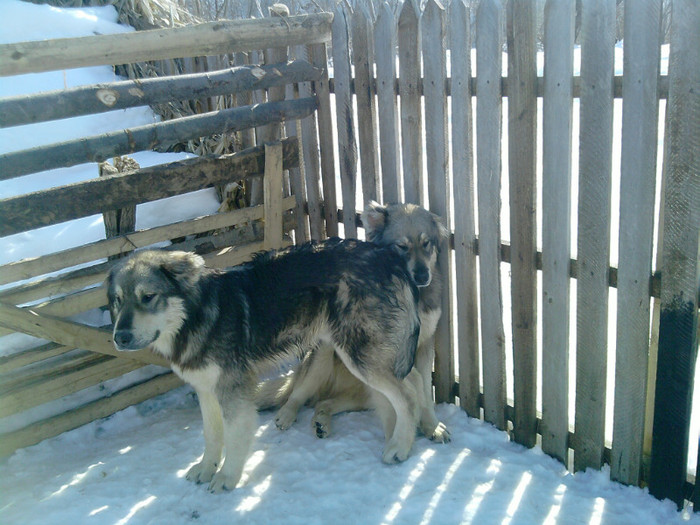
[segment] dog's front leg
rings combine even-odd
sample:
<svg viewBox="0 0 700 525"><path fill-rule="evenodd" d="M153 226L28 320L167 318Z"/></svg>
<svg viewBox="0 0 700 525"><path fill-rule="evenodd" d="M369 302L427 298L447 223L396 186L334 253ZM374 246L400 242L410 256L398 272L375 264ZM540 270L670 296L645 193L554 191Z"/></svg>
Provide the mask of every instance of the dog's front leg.
<svg viewBox="0 0 700 525"><path fill-rule="evenodd" d="M421 343L417 349L415 360L415 368L421 376L423 384L423 388L419 392L419 401L421 405L420 424L420 428L424 435L435 442L444 443L451 441L451 435L445 424L439 421L435 412L432 389L432 371L435 354L434 345L434 338L432 337Z"/></svg>
<svg viewBox="0 0 700 525"><path fill-rule="evenodd" d="M253 441L258 422L257 411L254 403L251 399L243 398L231 394L219 395L219 398L223 412L223 432L225 452L225 459L221 468L214 476L209 486L209 492L216 493L234 489L239 481Z"/></svg>
<svg viewBox="0 0 700 525"><path fill-rule="evenodd" d="M211 481L218 467L221 457L223 445L223 430L222 413L216 395L212 391L204 389L196 389L199 401L203 419L203 429L205 440L205 451L202 460L197 464L191 467L186 475L186 479L198 483L207 483Z"/></svg>

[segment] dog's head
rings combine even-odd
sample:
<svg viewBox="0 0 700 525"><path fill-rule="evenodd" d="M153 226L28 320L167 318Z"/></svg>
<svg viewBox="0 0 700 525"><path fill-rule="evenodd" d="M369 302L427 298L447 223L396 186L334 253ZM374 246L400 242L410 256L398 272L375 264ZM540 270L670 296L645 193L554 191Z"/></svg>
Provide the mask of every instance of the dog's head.
<svg viewBox="0 0 700 525"><path fill-rule="evenodd" d="M204 267L204 261L200 256L186 252L172 252L157 250L150 250L137 253L115 266L106 279L106 285L110 311L114 325L113 337L115 346L119 351L134 351L153 345L154 349L167 355L172 341L184 323L185 317L185 300L188 290L192 290Z"/></svg>
<svg viewBox="0 0 700 525"><path fill-rule="evenodd" d="M362 214L362 221L366 232L367 240L381 245L390 246L403 257L412 276L417 286L422 287L430 285L436 266L437 257L442 241L448 237L448 231L438 216L415 204L397 204L381 205L375 202L370 202Z"/></svg>

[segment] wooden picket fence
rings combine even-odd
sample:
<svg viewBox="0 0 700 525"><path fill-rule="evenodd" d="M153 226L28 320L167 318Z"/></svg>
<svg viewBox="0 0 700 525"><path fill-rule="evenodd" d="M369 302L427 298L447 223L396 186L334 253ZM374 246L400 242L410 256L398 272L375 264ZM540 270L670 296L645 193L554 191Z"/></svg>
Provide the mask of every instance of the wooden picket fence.
<svg viewBox="0 0 700 525"><path fill-rule="evenodd" d="M453 0L448 10L433 0L420 9L416 0L406 0L396 13L385 4L374 13L367 3L343 4L329 14L217 23L164 31L153 44L151 32L80 39L80 53L58 43L0 46L0 75L69 67L257 51L268 66L293 58L311 68L303 78L286 76L284 83L239 88L265 90L268 104L247 122L235 108L227 115L204 115L204 125L188 120L176 136L162 123L163 140L199 137L214 129L255 129L258 145L243 152L127 173L84 183L89 199L65 188L0 201L0 232L4 235L89 214L123 209L143 201L265 173L262 204L147 231L121 234L98 244L0 267L0 284L36 279L0 292L0 327L48 338L54 342L1 360L2 390L13 413L158 360L147 353L115 358L108 331L77 325L63 318L104 304L104 293L97 285L110 265L102 259L161 241L248 223L246 232L198 237L181 247L210 251L212 264L229 265L246 259L254 250L275 245L292 229L297 242L340 234L359 235L357 213L368 200L417 202L439 214L454 234L438 261L447 281L436 339L435 395L438 402L458 402L469 415L484 418L528 448L537 444L576 471L609 463L612 478L630 484L648 483L654 496L700 502L686 468L697 340L700 123L700 6L693 0L673 0L669 75L659 76L661 0L626 1L624 76L614 76L615 0L591 0L580 3L581 74L573 75L574 1L547 0L544 21L544 76L538 77L534 2L482 0L473 14L462 0ZM110 413L178 384L167 374L108 398L2 437L4 453ZM12 177L36 170L34 154L18 152L0 156L0 177ZM655 229L660 100L665 102L664 150L659 219ZM290 170L288 197L270 200L272 165ZM35 370L30 366L75 347L91 351L57 367ZM611 267L611 226L619 214L618 266ZM54 278L40 277L48 272L94 260L93 266ZM197 91L196 99L237 91L230 83ZM89 160L127 153L97 144ZM614 399L606 398L607 368L615 361ZM605 442L606 409L614 405L612 442ZM265 220L264 236L253 225L286 211L284 223ZM615 104L622 101L622 129L613 128ZM19 101L0 100L0 119ZM579 107L580 133L573 137L574 103ZM614 158L613 139L622 139L621 159ZM570 314L575 311L575 342L570 345ZM31 309L17 307L47 297L51 299ZM73 153L53 149L66 155L60 166L77 160ZM166 177L178 186L167 191L158 177ZM610 196L619 189L619 211Z"/></svg>
<svg viewBox="0 0 700 525"><path fill-rule="evenodd" d="M700 223L699 130L700 7L693 1L673 1L669 75L659 75L662 1L625 2L624 76L614 76L616 1L594 0L580 3L581 73L574 77L575 1L547 0L544 9L544 74L538 77L535 2L482 0L473 14L463 0L453 0L447 9L431 0L421 10L416 1L408 0L395 12L386 3L374 12L370 2L340 3L334 12L332 52L343 226L346 236L356 235L355 212L369 200L418 202L440 215L453 231L452 245L439 262L448 280L437 337L434 379L436 400L459 403L470 414L511 432L515 441L530 447L540 442L543 450L576 471L609 463L612 478L628 484L648 484L652 493L661 498L700 500L686 469L695 357L697 352L698 234ZM661 213L656 212L660 100L666 102ZM611 226L619 212L619 261L611 268ZM606 398L608 362L615 365L613 399ZM612 442L606 442L606 410L613 402ZM614 107L622 99L622 129L614 129ZM613 158L614 137L622 137L621 159ZM578 137L572 135L576 100L580 125ZM609 321L612 294L617 298L616 321ZM571 343L570 312L575 311L575 341ZM510 310L504 312L504 294L510 289ZM509 211L510 223L502 223L501 207ZM508 185L508 202L501 202L503 185ZM476 75L472 75L472 46L475 50ZM610 196L619 191L619 211ZM571 161L578 150L578 169Z"/></svg>

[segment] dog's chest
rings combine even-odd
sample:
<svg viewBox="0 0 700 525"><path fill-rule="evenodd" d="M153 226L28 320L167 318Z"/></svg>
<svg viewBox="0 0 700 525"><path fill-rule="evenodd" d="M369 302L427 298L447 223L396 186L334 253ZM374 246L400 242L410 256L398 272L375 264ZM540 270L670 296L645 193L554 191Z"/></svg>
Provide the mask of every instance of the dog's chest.
<svg viewBox="0 0 700 525"><path fill-rule="evenodd" d="M172 369L178 376L191 385L197 390L213 390L217 384L221 371L219 367L211 364L201 368L193 369L183 369L172 363Z"/></svg>
<svg viewBox="0 0 700 525"><path fill-rule="evenodd" d="M420 344L432 336L434 333L441 314L441 308L425 310L420 309L419 316L421 324L419 343Z"/></svg>

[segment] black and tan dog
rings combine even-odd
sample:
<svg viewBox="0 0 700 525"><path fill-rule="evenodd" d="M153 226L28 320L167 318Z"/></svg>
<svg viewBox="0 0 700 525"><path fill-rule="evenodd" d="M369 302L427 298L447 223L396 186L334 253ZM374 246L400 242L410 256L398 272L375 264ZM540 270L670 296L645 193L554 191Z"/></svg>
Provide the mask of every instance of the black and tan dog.
<svg viewBox="0 0 700 525"><path fill-rule="evenodd" d="M421 328L414 370L410 378L419 392L420 415L419 428L426 437L439 442L449 442L450 435L445 425L438 421L435 413L432 392L432 367L434 359L434 333L441 314L441 277L437 269L437 257L440 246L449 233L438 217L421 207L410 204L393 204L385 206L371 202L361 216L368 240L387 248L404 260L414 282L419 288L419 312ZM261 383L257 397L259 409L279 408L275 424L284 430L294 422L301 406L308 404L315 408L312 424L318 437L327 437L331 431L331 418L335 414L347 411L376 409L382 421L387 439L392 436L396 416L386 398L356 379L329 348L320 347L309 353L293 373Z"/></svg>
<svg viewBox="0 0 700 525"><path fill-rule="evenodd" d="M205 268L203 258L189 252L141 251L114 268L107 279L109 303L114 323L114 340L117 350L132 351L147 347L169 360L175 372L194 387L200 399L206 447L202 461L190 469L186 478L198 482L210 482L209 489L214 492L233 489L239 481L257 426L255 396L259 373L291 356L296 357L319 344L329 347L354 377L385 395L396 415L395 429L386 443L382 458L387 464L405 460L413 444L418 407L415 374L411 375L419 335L418 290L403 258L390 248L381 248L371 243L336 239L259 255L251 262L226 272ZM219 470L223 448L226 459Z"/></svg>

